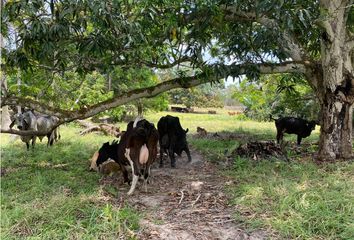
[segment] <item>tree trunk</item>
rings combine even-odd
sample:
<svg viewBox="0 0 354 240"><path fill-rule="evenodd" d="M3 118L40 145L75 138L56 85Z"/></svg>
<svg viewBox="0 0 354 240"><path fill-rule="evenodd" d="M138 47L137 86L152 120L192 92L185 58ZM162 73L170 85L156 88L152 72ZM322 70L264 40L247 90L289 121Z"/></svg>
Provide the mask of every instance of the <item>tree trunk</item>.
<svg viewBox="0 0 354 240"><path fill-rule="evenodd" d="M9 129L9 124L10 126L11 122L9 111L9 107L7 106L3 106L1 112L1 128L6 130ZM2 89L3 87L6 92L7 90L7 81L6 76L4 71L2 71L1 74L1 90L4 90ZM2 50L3 46L3 37L1 33L0 34L0 47ZM4 1L0 1L0 7L2 8ZM1 49L0 52L0 59L2 59Z"/></svg>
<svg viewBox="0 0 354 240"><path fill-rule="evenodd" d="M333 161L337 159L350 159L353 157L352 150L352 131L353 105L347 102L344 102L337 98L329 98L326 102L321 105L321 120L322 118L321 127L321 132L319 144L318 160L325 161Z"/></svg>
<svg viewBox="0 0 354 240"><path fill-rule="evenodd" d="M1 128L7 130L9 129L9 125L11 124L11 120L10 118L9 107L7 106L3 106L1 112ZM1 81L3 85L4 88L7 89L7 81L6 76L4 72L2 72Z"/></svg>
<svg viewBox="0 0 354 240"><path fill-rule="evenodd" d="M324 9L321 24L323 31L321 35L321 52L322 76L317 79L318 81L317 93L319 97L321 106L321 132L319 146L318 160L323 161L334 161L338 159L349 159L353 158L352 134L352 124L354 96L354 87L353 66L351 60L350 53L353 49L347 48L346 39L346 22L349 9L348 7L349 1L332 0L319 0L320 7Z"/></svg>

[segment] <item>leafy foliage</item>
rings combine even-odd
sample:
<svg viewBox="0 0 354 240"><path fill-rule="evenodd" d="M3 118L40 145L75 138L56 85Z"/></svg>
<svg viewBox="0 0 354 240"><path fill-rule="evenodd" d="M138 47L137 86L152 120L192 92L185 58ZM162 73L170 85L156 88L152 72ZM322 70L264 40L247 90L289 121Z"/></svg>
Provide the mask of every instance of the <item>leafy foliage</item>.
<svg viewBox="0 0 354 240"><path fill-rule="evenodd" d="M233 96L247 108L246 115L252 119L261 120L269 120L269 115L278 116L293 116L302 117L310 119L317 119L318 115L319 107L315 97L311 89L300 75L285 74L287 75L265 76L258 82L249 82L246 78L242 81Z"/></svg>
<svg viewBox="0 0 354 240"><path fill-rule="evenodd" d="M194 107L214 107L218 108L223 107L224 104L221 95L221 91L223 83L215 85L205 84L194 88L184 89L180 89L174 90L169 92L170 102L172 104L184 104L187 108Z"/></svg>

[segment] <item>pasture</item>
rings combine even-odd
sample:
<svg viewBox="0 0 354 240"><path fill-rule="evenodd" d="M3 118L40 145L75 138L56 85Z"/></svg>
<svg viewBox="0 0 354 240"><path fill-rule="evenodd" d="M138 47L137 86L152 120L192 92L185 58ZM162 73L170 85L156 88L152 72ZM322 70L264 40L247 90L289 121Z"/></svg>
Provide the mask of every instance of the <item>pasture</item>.
<svg viewBox="0 0 354 240"><path fill-rule="evenodd" d="M184 128L189 128L188 139L193 152L199 152L206 159L218 167L213 174L228 178L227 184L221 183L230 205L233 223L246 232L250 232L262 229L272 238L299 239L354 239L354 174L354 162L339 162L335 164L318 165L312 162L312 154L317 148L315 143L319 136L317 127L310 137L303 140L303 145L300 150L294 147L296 140L294 135L286 135L285 140L290 141L288 151L290 162L274 158L269 160L255 161L237 156L225 157L237 146L249 140L275 140L275 131L274 122L240 121L220 109L216 115L162 112L146 114L146 119L156 124L159 118L167 114L178 116ZM90 157L104 142L113 140L113 138L94 133L79 137L80 128L73 123L61 127L62 139L49 149L44 143L37 144L34 150L26 151L25 144L18 140L14 141L9 135L1 134L1 239L22 239L26 238L41 239L116 239L120 237L124 239L138 239L143 230L140 224L141 219L148 219L157 225L161 224L158 219L151 219L148 212L140 211L138 207L131 203L117 200L126 198L126 186L123 191L115 185L103 184L102 176L88 171ZM199 138L195 136L197 126L205 128L209 133L234 133L236 138L223 140L210 138ZM139 187L132 197L145 194ZM126 123L117 123L121 130L125 129ZM158 190L154 189L154 194L159 194ZM172 180L174 172L170 171ZM148 189L154 186L153 182Z"/></svg>

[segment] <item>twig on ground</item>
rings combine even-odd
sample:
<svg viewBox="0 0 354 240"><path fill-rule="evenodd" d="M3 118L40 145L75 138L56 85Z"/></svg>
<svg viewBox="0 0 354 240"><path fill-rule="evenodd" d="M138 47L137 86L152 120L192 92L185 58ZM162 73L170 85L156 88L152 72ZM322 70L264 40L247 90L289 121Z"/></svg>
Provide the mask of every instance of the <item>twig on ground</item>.
<svg viewBox="0 0 354 240"><path fill-rule="evenodd" d="M193 207L197 202L199 199L201 195L202 194L198 194L198 195L197 199L193 202L191 206Z"/></svg>
<svg viewBox="0 0 354 240"><path fill-rule="evenodd" d="M181 194L181 198L178 204L179 205L180 205L184 197L184 193L182 189L181 191L180 191L182 195Z"/></svg>

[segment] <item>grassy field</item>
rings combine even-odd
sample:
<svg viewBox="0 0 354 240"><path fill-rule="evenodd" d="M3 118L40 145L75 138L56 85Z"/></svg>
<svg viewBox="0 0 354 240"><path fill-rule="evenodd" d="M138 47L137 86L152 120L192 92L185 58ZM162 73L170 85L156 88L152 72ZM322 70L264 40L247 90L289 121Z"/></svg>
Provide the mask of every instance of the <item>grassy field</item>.
<svg viewBox="0 0 354 240"><path fill-rule="evenodd" d="M79 128L71 124L62 128L62 139L50 149L43 143L37 143L35 151L25 151L25 144L19 140L13 141L8 135L1 135L1 239L22 239L28 237L38 239L116 239L122 236L134 239L134 232L139 230L139 220L145 213L137 213L130 205L118 206L112 199L112 190L104 188L98 184L100 176L88 171L88 160L101 144L113 138L91 133L83 137L78 136ZM233 183L225 188L225 192L229 194L234 211L234 217L248 229L267 229L284 239L354 239L354 162L330 164L321 166L314 164L308 156L304 158L294 155L289 163L277 159L256 162L234 156L231 166L219 172L231 178ZM189 140L193 148L203 153L207 158L216 163L225 160L225 152L229 152L247 139L229 140L204 139L191 137L196 131L197 126L203 127L209 132L226 132L241 133L254 139L265 140L275 139L275 130L274 123L246 121L237 121L223 110L216 115L200 114L153 113L147 114L146 118L156 124L160 117L169 114L179 116L183 127L190 129ZM310 137L304 140L305 145L318 141L318 128ZM287 136L286 140L294 144L296 140L296 136ZM125 123L120 123L121 128L125 130ZM311 150L316 150L316 144ZM124 193L118 192L118 196Z"/></svg>
<svg viewBox="0 0 354 240"><path fill-rule="evenodd" d="M236 157L231 167L222 173L232 178L232 184L224 190L230 195L231 203L235 209L234 217L250 230L262 228L275 233L285 239L354 239L354 163L338 163L319 166L312 162L309 158L304 159L293 157L290 163L275 159L269 160L257 161ZM192 139L193 146L206 155L213 161L224 161L223 149L233 148L238 142Z"/></svg>
<svg viewBox="0 0 354 240"><path fill-rule="evenodd" d="M1 239L22 239L28 237L32 237L36 239L117 239L121 236L130 236L132 231L138 230L139 215L127 206L120 208L106 199L109 191L102 189L98 183L100 176L88 171L89 165L88 160L103 142L113 139L112 138L90 133L84 137L78 137L79 129L72 125L61 127L62 139L50 149L43 143L37 144L35 150L26 151L25 144L18 140L12 142L8 135L3 135L1 139L1 167L2 171L1 186Z"/></svg>

